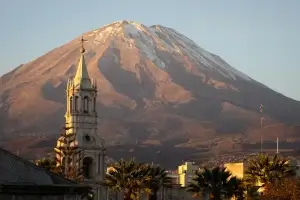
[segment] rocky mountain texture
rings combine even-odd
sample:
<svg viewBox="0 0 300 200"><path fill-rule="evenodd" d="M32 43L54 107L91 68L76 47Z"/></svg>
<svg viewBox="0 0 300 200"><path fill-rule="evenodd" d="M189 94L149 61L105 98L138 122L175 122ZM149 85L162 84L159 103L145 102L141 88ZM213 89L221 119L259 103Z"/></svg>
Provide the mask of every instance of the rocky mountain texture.
<svg viewBox="0 0 300 200"><path fill-rule="evenodd" d="M135 22L127 21L120 21L83 34L86 41L86 60L91 78L97 78L98 95L99 134L103 135L107 140L123 143L151 143L201 147L211 141L216 145L222 145L223 141L253 142L258 141L261 133L259 108L260 104L264 104L264 114L266 128L263 130L266 138L271 140L278 135L282 135L287 138L297 138L298 129L294 127L300 119L300 103L282 95L259 83L231 66L220 57L201 48L191 40L173 29L158 25L149 27ZM0 80L0 102L1 134L5 137L15 137L23 134L42 133L47 136L58 136L64 122L66 81L69 77L74 76L80 48L79 37L26 64L21 65L12 71L2 76Z"/></svg>

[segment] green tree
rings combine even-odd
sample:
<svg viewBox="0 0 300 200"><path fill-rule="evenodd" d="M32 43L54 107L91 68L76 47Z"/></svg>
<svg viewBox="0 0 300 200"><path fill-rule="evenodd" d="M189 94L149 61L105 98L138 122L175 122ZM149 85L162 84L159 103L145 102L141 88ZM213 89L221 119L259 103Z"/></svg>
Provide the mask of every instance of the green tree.
<svg viewBox="0 0 300 200"><path fill-rule="evenodd" d="M45 158L36 161L36 165L40 166L46 169L64 177L68 179L76 182L80 182L83 180L82 169L82 156L81 152L78 148L77 143L75 136L75 133L67 134L67 130L71 129L73 127L64 127L63 132L58 140L61 145L54 148L56 156L56 159L49 158ZM87 193L83 195L84 198L90 200L94 199L94 195L92 191L88 191Z"/></svg>
<svg viewBox="0 0 300 200"><path fill-rule="evenodd" d="M300 196L300 183L298 179L294 178L287 178L289 179L282 180L277 182L266 184L266 188L264 192L260 198L260 200L298 200Z"/></svg>
<svg viewBox="0 0 300 200"><path fill-rule="evenodd" d="M194 196L202 196L200 197L208 196L210 200L220 200L226 198L230 198L236 195L237 195L237 187L238 189L240 183L237 181L236 177L232 177L231 173L228 171L226 171L226 168L216 167L212 169L209 169L204 167L204 168L196 172L192 182L188 185L187 190L189 192L193 193Z"/></svg>
<svg viewBox="0 0 300 200"><path fill-rule="evenodd" d="M162 186L166 187L170 187L172 183L172 181L170 177L168 175L166 170L154 165L148 165L148 168L147 166L145 167L146 173L146 180L145 187L147 187L149 192L148 193L148 200L157 200L157 194L158 190L162 188Z"/></svg>
<svg viewBox="0 0 300 200"><path fill-rule="evenodd" d="M245 176L247 177L247 181L254 186L258 184L262 187L266 184L274 183L274 182L282 180L286 178L295 176L296 169L288 160L284 159L276 154L277 155L271 156L267 154L260 154L255 157L249 161L247 169L245 172Z"/></svg>
<svg viewBox="0 0 300 200"><path fill-rule="evenodd" d="M78 182L82 181L83 179L81 161L82 160L81 155L81 151L79 151L77 146L76 143L75 134L66 134L66 131L71 128L63 128L63 132L58 140L61 145L55 148L54 149L57 156L56 160L50 157L48 158L43 158L39 160L36 161L36 165L40 166L46 169L73 181Z"/></svg>
<svg viewBox="0 0 300 200"><path fill-rule="evenodd" d="M51 171L55 170L56 166L56 161L54 159L50 158L43 158L41 159L36 161L36 165L42 167L47 170L50 171Z"/></svg>
<svg viewBox="0 0 300 200"><path fill-rule="evenodd" d="M234 196L236 200L244 200L246 196L246 190L243 180L236 177L231 177L229 181L230 188L229 186L228 191L229 189L228 193L233 194L233 196Z"/></svg>
<svg viewBox="0 0 300 200"><path fill-rule="evenodd" d="M103 184L111 189L111 190L119 192L123 192L124 196L124 200L128 200L139 199L140 195L144 191L148 193L146 185L149 177L147 176L148 170L148 166L144 164L135 162L135 159L125 160L121 159L121 160L110 165L110 169L106 175Z"/></svg>
<svg viewBox="0 0 300 200"><path fill-rule="evenodd" d="M73 127L64 127L61 136L58 140L60 146L55 147L54 149L56 153L57 157L58 155L56 162L58 165L54 170L55 172L64 176L64 177L74 181L79 182L83 180L82 169L82 159L81 152L78 148L75 136L77 135L74 133L70 134L67 134L67 130L71 129Z"/></svg>
<svg viewBox="0 0 300 200"><path fill-rule="evenodd" d="M239 179L234 177L231 179L232 189L232 193L234 193L235 200L255 200L259 198L258 193L258 191L259 187L251 185L247 180L247 178L241 179Z"/></svg>

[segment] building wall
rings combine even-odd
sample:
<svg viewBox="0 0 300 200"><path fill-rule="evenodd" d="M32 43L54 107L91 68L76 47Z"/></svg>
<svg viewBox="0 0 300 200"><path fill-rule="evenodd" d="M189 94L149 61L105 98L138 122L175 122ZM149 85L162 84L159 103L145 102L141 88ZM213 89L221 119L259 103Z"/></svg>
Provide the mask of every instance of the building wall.
<svg viewBox="0 0 300 200"><path fill-rule="evenodd" d="M223 167L226 167L226 171L228 171L232 173L232 176L236 176L238 178L243 178L244 176L244 163L228 163L223 165L225 166Z"/></svg>
<svg viewBox="0 0 300 200"><path fill-rule="evenodd" d="M43 195L41 194L33 195L19 194L21 195L11 194L0 194L0 200L82 200L80 195Z"/></svg>
<svg viewBox="0 0 300 200"><path fill-rule="evenodd" d="M297 164L296 168L297 166L296 175L296 176L300 177L300 165Z"/></svg>
<svg viewBox="0 0 300 200"><path fill-rule="evenodd" d="M192 194L187 192L185 188L181 187L177 187L179 188L164 188L163 192L162 189L158 191L157 196L157 200L194 200L193 196ZM120 191L119 193L114 192L110 191L112 192L109 192L108 200L123 200L123 195ZM140 198L140 200L147 200L148 198L146 194L142 194ZM195 199L200 200L205 200L202 198L198 197Z"/></svg>
<svg viewBox="0 0 300 200"><path fill-rule="evenodd" d="M186 187L188 184L192 179L195 173L199 168L199 167L192 162L186 162L182 165L178 166L178 169L179 183L182 187Z"/></svg>
<svg viewBox="0 0 300 200"><path fill-rule="evenodd" d="M186 162L182 165L178 166L178 174L186 173L189 174L193 174L199 167L192 162Z"/></svg>
<svg viewBox="0 0 300 200"><path fill-rule="evenodd" d="M226 170L231 172L232 174L232 176L236 176L238 178L242 179L244 176L245 171L246 167L244 163L227 163L223 165L225 166L223 167L226 167ZM264 190L264 188L260 187L262 188L259 188L258 192L263 192ZM263 183L259 182L255 184L258 186L261 186L262 184Z"/></svg>

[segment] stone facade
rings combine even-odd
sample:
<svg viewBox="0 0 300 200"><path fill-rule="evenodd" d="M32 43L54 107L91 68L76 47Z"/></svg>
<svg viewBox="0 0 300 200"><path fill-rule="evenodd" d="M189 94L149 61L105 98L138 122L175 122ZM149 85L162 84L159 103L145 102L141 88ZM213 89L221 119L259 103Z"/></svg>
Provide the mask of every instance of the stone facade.
<svg viewBox="0 0 300 200"><path fill-rule="evenodd" d="M105 148L104 139L97 134L97 110L96 106L97 94L96 80L90 78L88 73L84 55L85 50L82 45L80 58L78 64L76 73L74 78L69 80L67 85L66 92L67 107L65 115L66 126L66 134L71 135L75 137L75 143L70 145L76 145L81 155L80 164L82 167L84 179L81 183L90 185L94 188L95 200L106 199L106 189L100 186L102 181L104 180L105 170ZM58 165L63 162L64 158L59 151L57 157L59 160ZM59 138L56 149L67 144L61 144L61 143Z"/></svg>
<svg viewBox="0 0 300 200"><path fill-rule="evenodd" d="M167 188L162 188L158 191L157 196L157 200L191 200L196 198L193 198L192 194L186 191L186 188L182 187L181 188L179 184L174 184L173 187ZM121 192L117 192L109 191L108 194L108 200L123 200L123 195ZM148 198L146 194L142 194L140 198L140 200L147 200L147 198ZM200 197L197 197L198 200L205 200Z"/></svg>

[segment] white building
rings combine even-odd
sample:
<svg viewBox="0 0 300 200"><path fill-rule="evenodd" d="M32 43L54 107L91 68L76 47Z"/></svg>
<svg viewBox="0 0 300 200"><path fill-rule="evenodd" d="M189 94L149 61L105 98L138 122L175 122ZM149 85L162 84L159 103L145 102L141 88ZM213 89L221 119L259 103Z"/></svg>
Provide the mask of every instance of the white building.
<svg viewBox="0 0 300 200"><path fill-rule="evenodd" d="M194 177L195 173L199 168L199 166L195 165L194 162L185 162L185 163L179 166L178 167L179 185L180 183L181 187L187 187L188 183L191 182L193 177Z"/></svg>
<svg viewBox="0 0 300 200"><path fill-rule="evenodd" d="M56 148L57 153L58 165L61 163L65 163L66 158L60 150L63 145L70 146L75 145L79 151L81 159L78 165L82 165L84 179L82 183L90 185L93 187L95 195L95 200L106 199L106 189L100 187L100 183L104 180L105 170L105 153L104 140L97 133L97 111L96 107L97 91L96 81L90 78L88 73L84 55L85 50L83 46L83 39L81 39L82 45L80 58L77 66L77 70L74 79L69 79L66 90L67 103L67 107L65 115L66 125L65 123L66 131L66 135L74 137L74 143L70 144L63 143L65 137L63 136L59 138Z"/></svg>

